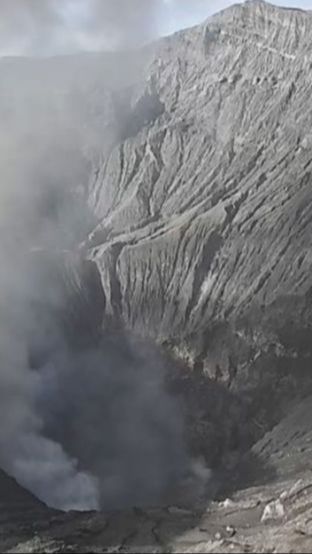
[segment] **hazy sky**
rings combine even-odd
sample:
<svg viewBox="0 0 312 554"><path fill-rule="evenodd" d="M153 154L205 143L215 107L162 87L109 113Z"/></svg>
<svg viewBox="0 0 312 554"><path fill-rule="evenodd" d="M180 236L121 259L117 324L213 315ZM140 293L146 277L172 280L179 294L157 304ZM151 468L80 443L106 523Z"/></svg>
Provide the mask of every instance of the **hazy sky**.
<svg viewBox="0 0 312 554"><path fill-rule="evenodd" d="M0 56L9 55L46 55L73 52L79 50L95 50L111 48L146 41L160 34L167 34L202 21L210 15L232 4L234 0L0 0ZM279 5L296 6L307 9L312 9L312 0L275 0Z"/></svg>

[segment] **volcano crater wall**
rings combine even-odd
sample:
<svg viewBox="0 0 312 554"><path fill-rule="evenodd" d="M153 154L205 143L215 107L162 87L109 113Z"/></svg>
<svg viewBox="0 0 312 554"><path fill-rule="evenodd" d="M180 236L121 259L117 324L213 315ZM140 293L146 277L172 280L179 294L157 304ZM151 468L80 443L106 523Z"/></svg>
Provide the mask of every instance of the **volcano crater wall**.
<svg viewBox="0 0 312 554"><path fill-rule="evenodd" d="M270 379L296 379L305 374L311 358L310 342L312 318L311 291L311 230L312 112L310 108L312 53L311 45L312 17L308 12L278 8L261 1L251 1L228 9L209 19L203 24L159 41L137 85L133 87L130 105L135 122L132 135L112 146L89 185L89 204L99 221L85 244L89 257L98 265L107 302L106 313L139 335L151 337L192 368L232 387L259 385L270 373ZM137 120L136 110L141 101L145 116Z"/></svg>

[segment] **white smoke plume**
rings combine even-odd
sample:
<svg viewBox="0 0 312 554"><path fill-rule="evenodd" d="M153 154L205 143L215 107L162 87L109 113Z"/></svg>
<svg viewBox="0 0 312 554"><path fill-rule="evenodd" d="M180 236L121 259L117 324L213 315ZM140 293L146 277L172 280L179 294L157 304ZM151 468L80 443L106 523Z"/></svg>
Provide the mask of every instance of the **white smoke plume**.
<svg viewBox="0 0 312 554"><path fill-rule="evenodd" d="M0 53L10 55L47 55L61 53L68 53L86 50L94 50L120 48L126 45L136 46L157 35L162 4L162 0L13 0L0 0Z"/></svg>
<svg viewBox="0 0 312 554"><path fill-rule="evenodd" d="M83 51L95 51L138 46L154 38L200 22L212 14L232 4L232 0L89 0L0 0L0 56L20 55L45 56Z"/></svg>

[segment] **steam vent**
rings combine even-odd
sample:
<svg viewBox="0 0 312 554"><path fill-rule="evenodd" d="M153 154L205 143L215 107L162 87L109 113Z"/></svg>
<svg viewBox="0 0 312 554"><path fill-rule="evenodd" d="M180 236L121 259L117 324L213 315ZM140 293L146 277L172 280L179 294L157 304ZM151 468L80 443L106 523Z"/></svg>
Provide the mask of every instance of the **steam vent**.
<svg viewBox="0 0 312 554"><path fill-rule="evenodd" d="M123 45L95 52L50 55L50 49L33 56L1 56L0 61L0 258L0 552L7 553L139 553L312 552L312 12L274 6L261 0L251 0L228 7L197 25L154 40L144 35L143 46L134 40L148 25L125 34ZM39 33L30 45L52 42L52 35L68 46L49 1L43 0ZM24 26L30 2L5 0L0 6L0 19ZM102 15L90 24L98 40L101 17L108 13L114 23L112 1L97 3ZM86 50L94 50L89 34L82 35ZM122 25L132 20L125 12ZM11 36L8 30L4 23L3 37Z"/></svg>

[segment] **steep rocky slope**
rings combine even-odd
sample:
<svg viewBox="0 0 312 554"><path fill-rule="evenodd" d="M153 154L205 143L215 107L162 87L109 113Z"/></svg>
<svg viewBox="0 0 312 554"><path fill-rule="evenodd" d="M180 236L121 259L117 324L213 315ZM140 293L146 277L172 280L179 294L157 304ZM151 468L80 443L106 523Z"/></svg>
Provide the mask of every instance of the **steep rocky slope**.
<svg viewBox="0 0 312 554"><path fill-rule="evenodd" d="M90 185L90 205L99 222L89 239L89 254L99 267L107 300L107 311L137 333L150 336L163 343L197 370L233 386L259 379L257 367L274 363L282 357L285 373L290 369L298 372L310 355L311 302L310 255L311 150L312 146L310 98L311 92L311 49L312 15L303 11L277 8L260 1L251 1L228 9L199 26L160 41L140 83L133 91L133 109L129 116L128 138L112 147ZM137 119L145 109L145 118Z"/></svg>
<svg viewBox="0 0 312 554"><path fill-rule="evenodd" d="M190 449L196 455L203 455L213 471L213 491L186 510L183 494L174 507L109 514L62 514L49 511L44 506L32 507L35 526L24 525L18 509L8 516L8 496L3 494L4 511L0 529L0 548L15 551L146 551L224 552L231 551L310 551L311 472L310 457L311 431L311 330L312 322L310 266L312 140L311 125L312 15L308 12L278 8L258 0L234 6L195 27L161 40L144 51L121 54L116 63L109 54L42 62L29 61L25 73L30 76L24 98L31 115L39 110L41 124L35 127L36 140L42 136L42 122L75 137L74 148L79 160L74 186L83 184L87 237L83 237L77 254L62 253L57 264L42 266L43 273L55 278L72 310L62 312L66 331L75 323L71 338L93 340L101 325L106 330L125 328L132 334L156 343L169 357L172 390L183 397ZM0 67L6 76L0 88L0 105L7 130L12 128L12 117L19 124L26 107L20 103L19 92L25 90L24 62L6 61ZM208 500L216 493L232 497L223 504ZM31 363L37 366L38 351L35 343ZM7 477L1 475L0 490L6 490ZM34 86L36 75L40 75L40 87ZM44 93L48 102L39 109ZM7 92L17 89L13 101ZM27 493L15 490L13 498ZM29 114L23 124L27 129Z"/></svg>
<svg viewBox="0 0 312 554"><path fill-rule="evenodd" d="M21 540L27 540L28 537L33 535L33 525L34 521L40 522L47 519L47 510L44 504L40 502L31 494L20 487L15 480L7 476L4 472L0 470L0 547L1 551L5 551Z"/></svg>

